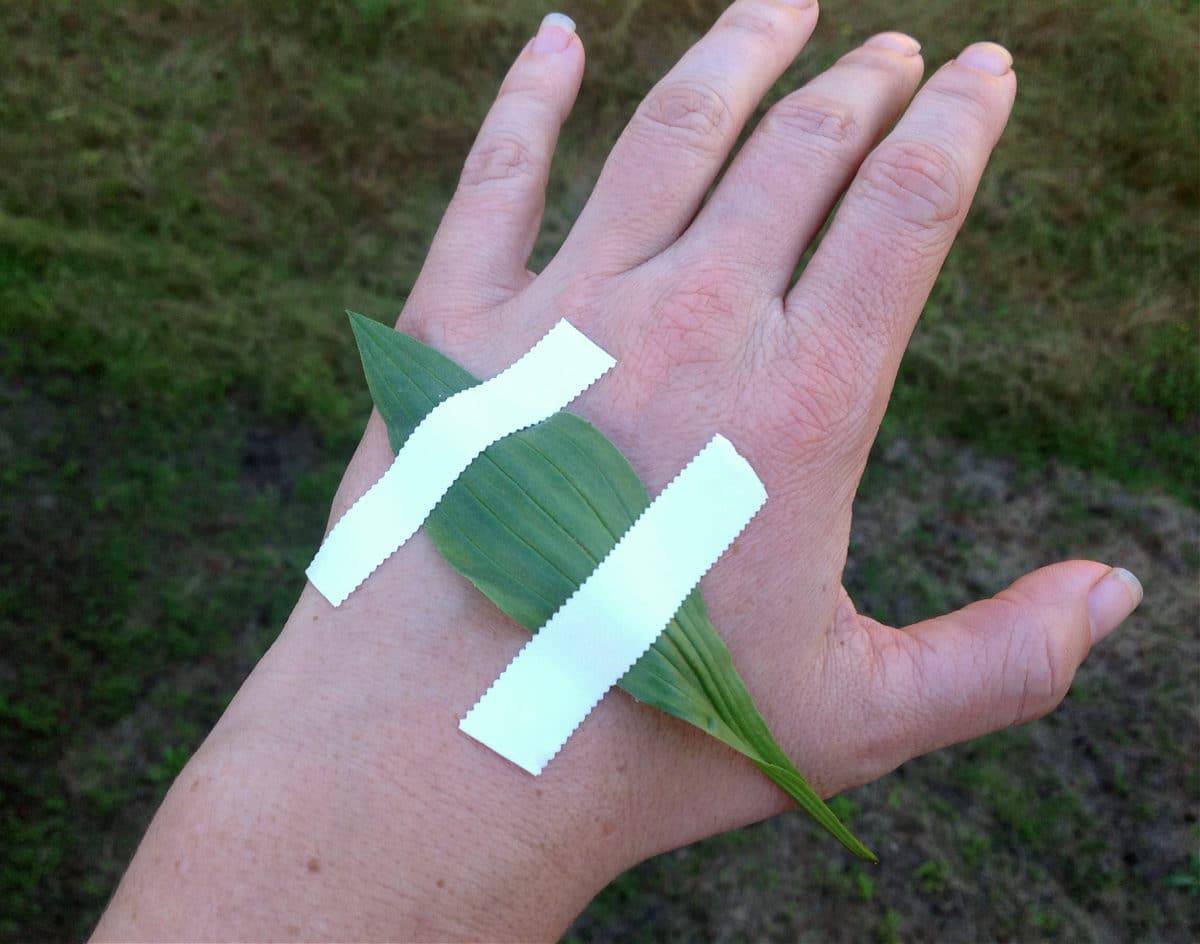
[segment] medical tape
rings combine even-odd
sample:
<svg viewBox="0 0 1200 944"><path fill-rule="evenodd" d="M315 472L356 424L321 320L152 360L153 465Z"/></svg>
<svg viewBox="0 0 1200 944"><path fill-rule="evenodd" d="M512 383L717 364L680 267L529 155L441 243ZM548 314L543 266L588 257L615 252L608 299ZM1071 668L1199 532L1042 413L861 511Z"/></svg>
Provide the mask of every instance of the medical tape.
<svg viewBox="0 0 1200 944"><path fill-rule="evenodd" d="M457 478L485 448L506 436L546 419L564 407L613 366L616 360L563 319L559 321L540 341L512 365L488 381L459 392L437 405L419 424L404 443L388 471L337 521L306 571L308 579L336 607L417 530Z"/></svg>
<svg viewBox="0 0 1200 944"><path fill-rule="evenodd" d="M715 436L645 510L574 594L543 625L460 722L459 729L532 774L538 775L609 689L631 668L660 634L705 573L711 568L767 499L765 488L749 464L723 436Z"/></svg>

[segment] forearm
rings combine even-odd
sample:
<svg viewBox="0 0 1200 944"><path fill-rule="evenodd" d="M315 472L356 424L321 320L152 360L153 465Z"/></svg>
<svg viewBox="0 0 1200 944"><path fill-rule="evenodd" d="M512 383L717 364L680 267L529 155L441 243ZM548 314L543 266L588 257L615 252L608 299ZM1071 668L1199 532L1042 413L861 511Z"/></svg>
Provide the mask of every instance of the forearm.
<svg viewBox="0 0 1200 944"><path fill-rule="evenodd" d="M386 659L395 646L352 638L322 659L317 649L328 634L355 634L351 623L307 592L279 641L247 682L226 715L171 788L95 935L97 940L366 939L544 939L557 937L597 890L629 861L623 841L592 827L600 812L572 777L548 775L535 784L457 733L454 716L433 706L421 716L419 680L396 678L409 694L353 684L353 659L343 657L347 650ZM473 627L485 639L496 637L496 628ZM403 751L380 749L385 744L403 744Z"/></svg>

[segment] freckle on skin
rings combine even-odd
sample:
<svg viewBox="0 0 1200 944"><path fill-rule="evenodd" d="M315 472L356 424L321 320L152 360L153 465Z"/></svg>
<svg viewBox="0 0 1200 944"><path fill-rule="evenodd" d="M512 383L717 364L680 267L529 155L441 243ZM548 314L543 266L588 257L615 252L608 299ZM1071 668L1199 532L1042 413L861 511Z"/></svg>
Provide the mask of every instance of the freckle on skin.
<svg viewBox="0 0 1200 944"><path fill-rule="evenodd" d="M611 821L604 821L601 828L602 834L606 836L610 835L616 830L616 824Z"/></svg>
<svg viewBox="0 0 1200 944"><path fill-rule="evenodd" d="M299 926L294 924L288 924L285 929L286 934L290 937L295 937L299 935L301 930Z"/></svg>
<svg viewBox="0 0 1200 944"><path fill-rule="evenodd" d="M445 880L440 878L436 881L436 885L439 889L445 887Z"/></svg>
<svg viewBox="0 0 1200 944"><path fill-rule="evenodd" d="M189 792L194 792L200 785L200 779L198 778L191 783L189 790Z"/></svg>
<svg viewBox="0 0 1200 944"><path fill-rule="evenodd" d="M307 870L311 873L316 873L320 871L320 865L319 860L315 857L310 857L307 862Z"/></svg>

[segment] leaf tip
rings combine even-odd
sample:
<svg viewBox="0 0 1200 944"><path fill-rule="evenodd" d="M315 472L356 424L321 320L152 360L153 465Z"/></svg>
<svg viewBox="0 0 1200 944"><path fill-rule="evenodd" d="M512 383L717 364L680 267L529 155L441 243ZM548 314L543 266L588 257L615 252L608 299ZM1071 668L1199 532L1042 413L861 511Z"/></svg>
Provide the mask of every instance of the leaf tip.
<svg viewBox="0 0 1200 944"><path fill-rule="evenodd" d="M393 330L366 315L347 309L345 311L350 323L351 329L360 352L364 349L364 342L382 330Z"/></svg>

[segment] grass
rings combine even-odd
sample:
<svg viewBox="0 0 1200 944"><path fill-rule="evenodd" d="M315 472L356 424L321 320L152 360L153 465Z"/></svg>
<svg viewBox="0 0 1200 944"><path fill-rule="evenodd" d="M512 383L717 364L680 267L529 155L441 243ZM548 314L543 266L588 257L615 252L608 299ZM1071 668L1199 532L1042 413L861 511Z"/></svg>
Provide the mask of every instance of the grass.
<svg viewBox="0 0 1200 944"><path fill-rule="evenodd" d="M65 939L84 936L111 890L156 801L285 618L368 404L342 308L390 317L412 283L461 161L502 72L544 11L532 2L203 3L180 0L148 5L13 2L0 13L6 67L0 77L0 483L0 758L0 939ZM774 94L782 94L876 29L902 27L921 38L929 62L947 59L967 40L990 35L1014 49L1022 87L1012 123L912 344L885 427L884 444L926 432L1039 469L1062 462L1137 490L1200 504L1198 282L1196 12L1189 2L936 3L828 0L816 40ZM574 11L590 53L583 94L563 137L536 263L544 262L582 204L607 149L644 90L716 14L716 0L613 2ZM1071 804L1006 781L1004 761L978 760L959 773L1021 842L1055 866L1054 844L1073 846ZM863 583L882 609L934 609L950 601L935 576L916 567L895 575L884 557L866 560ZM847 894L871 901L879 940L919 930L859 879L846 879ZM999 839L981 834L960 838L949 868L987 861ZM1172 872L1176 895L1194 888L1194 860ZM1029 920L1051 935L1059 912L1048 906ZM621 905L639 892L627 884L613 891Z"/></svg>

